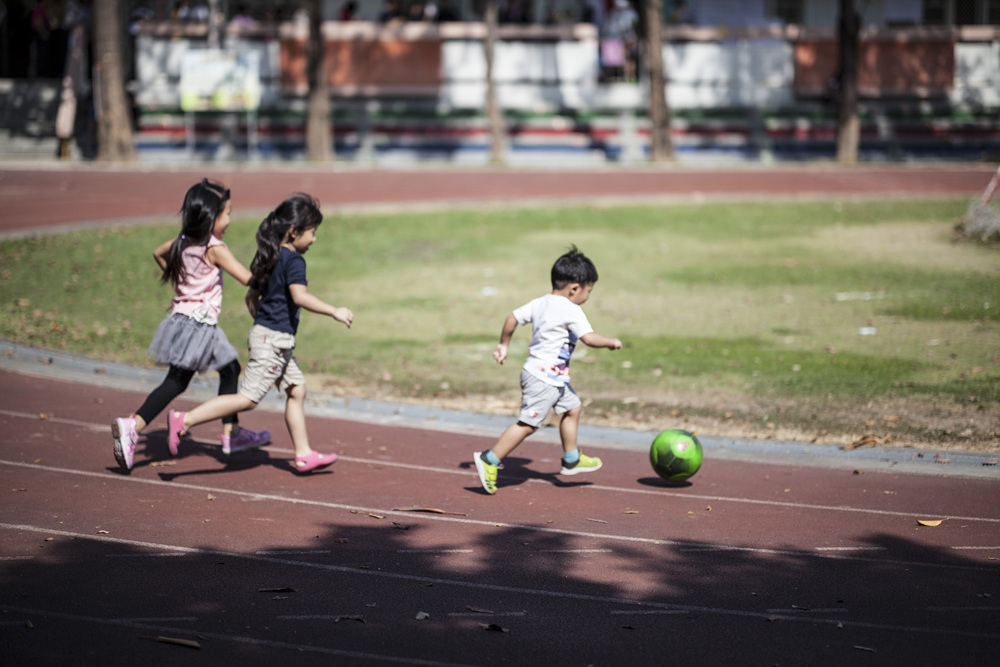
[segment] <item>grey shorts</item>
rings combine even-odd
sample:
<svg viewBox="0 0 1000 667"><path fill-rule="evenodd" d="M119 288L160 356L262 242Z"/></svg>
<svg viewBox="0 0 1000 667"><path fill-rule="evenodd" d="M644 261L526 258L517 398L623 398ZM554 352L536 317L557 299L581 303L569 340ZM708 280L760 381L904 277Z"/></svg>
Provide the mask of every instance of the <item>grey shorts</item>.
<svg viewBox="0 0 1000 667"><path fill-rule="evenodd" d="M293 352L295 343L294 335L287 333L275 331L260 325L253 325L248 336L249 359L238 392L255 403L259 403L274 385L283 392L294 386L305 385L305 379L294 358Z"/></svg>
<svg viewBox="0 0 1000 667"><path fill-rule="evenodd" d="M518 421L532 427L539 427L547 417L550 409L554 410L557 415L565 413L578 407L582 404L578 396L570 385L555 386L543 381L527 371L522 369L521 376L522 398Z"/></svg>

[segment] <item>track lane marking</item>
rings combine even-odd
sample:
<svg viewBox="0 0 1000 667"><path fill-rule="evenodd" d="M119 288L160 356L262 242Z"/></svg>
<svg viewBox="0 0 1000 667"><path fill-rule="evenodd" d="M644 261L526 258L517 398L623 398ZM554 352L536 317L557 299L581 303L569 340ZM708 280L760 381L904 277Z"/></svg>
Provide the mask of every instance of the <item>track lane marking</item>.
<svg viewBox="0 0 1000 667"><path fill-rule="evenodd" d="M493 521L432 514L427 514L422 517L426 521L452 523L490 528L500 527L549 534L609 541L676 547L680 550L728 551L748 553L778 555L908 566L915 566L966 571L996 572L995 568L980 566L967 566L939 563L904 561L895 559L837 555L819 553L813 550L796 550L694 543L685 541L577 531L525 524L503 523ZM120 480L133 483L184 489L216 494L224 494L256 501L266 500L331 509L342 509L354 513L404 517L411 522L414 518L412 512L366 507L306 499L299 497L292 498L271 494L266 494L184 483L180 485L174 483L126 476L115 476ZM105 473L57 468L42 465L0 460L0 464L51 472L104 479L110 476Z"/></svg>
<svg viewBox="0 0 1000 667"><path fill-rule="evenodd" d="M834 621L792 614L781 615L743 610L659 602L616 597L459 580L404 573L380 571L304 561L292 560L211 549L162 544L59 530L51 530L37 526L0 523L0 529L41 533L123 546L183 551L188 554L232 558L276 565L297 567L377 578L401 580L515 594L603 604L630 605L645 610L673 611L677 613L695 612L747 618L826 624ZM983 639L1000 640L1000 634L928 627L907 626L857 621L846 622L836 621L845 625L887 631L971 637ZM39 614L71 619L95 620L126 626L120 619L96 619L40 610ZM0 610L28 611L17 607L0 604ZM231 638L227 635L217 635L221 638ZM198 633L210 637L210 633ZM180 632L191 632L186 628Z"/></svg>

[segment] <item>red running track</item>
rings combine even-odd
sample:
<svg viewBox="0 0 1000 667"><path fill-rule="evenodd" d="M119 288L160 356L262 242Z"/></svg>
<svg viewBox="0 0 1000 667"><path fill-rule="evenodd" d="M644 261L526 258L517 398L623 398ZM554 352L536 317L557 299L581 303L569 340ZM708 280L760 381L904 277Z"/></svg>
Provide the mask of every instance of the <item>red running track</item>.
<svg viewBox="0 0 1000 667"><path fill-rule="evenodd" d="M186 189L203 176L217 179L232 188L235 211L269 211L293 191L305 191L319 198L325 209L347 206L414 206L486 203L498 205L549 202L692 200L733 198L788 197L974 197L983 191L996 169L988 165L965 165L938 167L864 166L851 168L803 165L762 168L702 169L549 170L445 169L409 170L228 168L212 167L167 169L136 166L127 170L107 168L26 169L0 166L0 233L31 231L44 226L142 219L170 219L177 215Z"/></svg>
<svg viewBox="0 0 1000 667"><path fill-rule="evenodd" d="M257 410L242 419L251 429L269 428L275 435L270 447L225 458L216 445L213 426L200 426L172 460L166 450L164 423L155 423L143 437L131 475L116 468L107 424L134 408L142 394L0 370L0 620L0 636L8 664L214 664L478 665L693 664L949 664L960 650L963 664L991 664L1000 641L1000 484L996 480L825 469L709 458L688 486L669 486L652 475L645 452L585 447L606 462L597 473L571 478L557 477L559 445L528 441L507 462L495 497L481 491L470 454L492 444L492 438L310 417L310 436L343 456L328 472L300 478L291 471L292 451L279 413ZM198 642L199 649L156 641L156 637ZM920 520L942 520L936 527L920 526Z"/></svg>

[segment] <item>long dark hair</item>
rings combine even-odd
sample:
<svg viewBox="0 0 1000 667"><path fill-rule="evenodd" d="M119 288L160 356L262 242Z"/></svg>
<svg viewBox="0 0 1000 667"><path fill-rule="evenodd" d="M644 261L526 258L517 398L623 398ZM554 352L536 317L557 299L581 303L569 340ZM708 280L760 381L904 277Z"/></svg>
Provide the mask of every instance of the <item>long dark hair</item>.
<svg viewBox="0 0 1000 667"><path fill-rule="evenodd" d="M297 236L309 229L318 227L322 221L318 200L306 193L297 193L286 199L261 222L256 235L257 251L250 266L250 270L257 281L259 289L263 291L280 256L281 245L290 230Z"/></svg>
<svg viewBox="0 0 1000 667"><path fill-rule="evenodd" d="M182 255L183 250L190 245L208 246L215 222L225 209L225 204L230 198L230 190L218 183L204 179L187 190L181 210L182 224L181 234L172 242L166 258L166 265L161 276L161 283L170 282L175 289L186 277Z"/></svg>

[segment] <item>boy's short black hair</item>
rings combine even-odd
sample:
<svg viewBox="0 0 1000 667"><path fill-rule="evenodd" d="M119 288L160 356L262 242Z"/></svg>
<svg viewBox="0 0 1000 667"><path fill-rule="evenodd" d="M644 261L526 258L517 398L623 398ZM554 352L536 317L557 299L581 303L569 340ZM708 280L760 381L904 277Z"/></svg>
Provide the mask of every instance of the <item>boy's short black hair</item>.
<svg viewBox="0 0 1000 667"><path fill-rule="evenodd" d="M577 283L584 286L598 282L598 273L592 261L588 258L573 245L570 249L555 262L551 270L551 281L553 289L561 289L572 283Z"/></svg>

